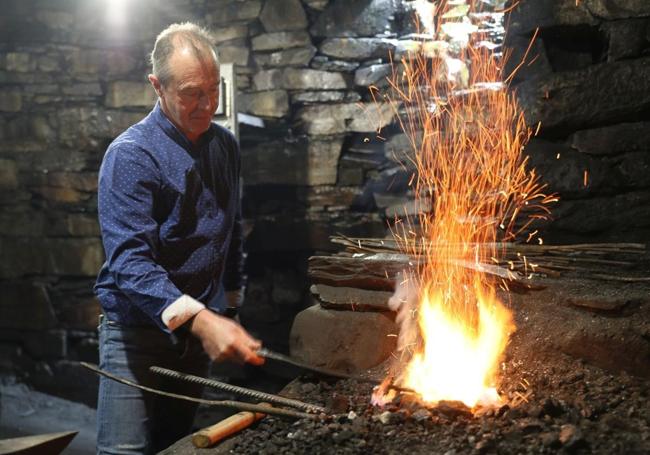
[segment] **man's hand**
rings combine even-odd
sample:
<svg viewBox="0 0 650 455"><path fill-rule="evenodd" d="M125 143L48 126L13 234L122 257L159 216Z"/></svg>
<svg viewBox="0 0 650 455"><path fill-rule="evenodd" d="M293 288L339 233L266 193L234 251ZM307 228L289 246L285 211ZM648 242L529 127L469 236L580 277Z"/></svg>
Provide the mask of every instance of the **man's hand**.
<svg viewBox="0 0 650 455"><path fill-rule="evenodd" d="M203 348L212 360L216 361L231 360L259 365L264 364L264 359L256 355L255 351L261 347L261 342L250 336L241 326L230 319L216 314L207 309L198 312L194 317L190 326L190 331L202 341Z"/></svg>

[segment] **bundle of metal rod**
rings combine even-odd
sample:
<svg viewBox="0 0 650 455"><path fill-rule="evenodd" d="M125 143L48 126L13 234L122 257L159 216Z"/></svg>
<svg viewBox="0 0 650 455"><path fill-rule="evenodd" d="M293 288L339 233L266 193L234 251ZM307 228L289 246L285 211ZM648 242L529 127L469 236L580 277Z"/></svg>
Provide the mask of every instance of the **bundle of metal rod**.
<svg viewBox="0 0 650 455"><path fill-rule="evenodd" d="M180 380L199 384L213 388L264 401L280 405L296 408L311 413L327 413L326 409L323 407L280 396L233 385L210 379L196 376L164 368L156 366L152 366L148 369L154 373Z"/></svg>
<svg viewBox="0 0 650 455"><path fill-rule="evenodd" d="M95 365L84 362L79 362L82 366L117 382L152 393L172 398L199 403L210 406L218 406L231 408L243 411L249 411L255 413L261 413L283 417L299 419L319 419L324 417L324 414L318 414L302 412L289 409L277 408L266 405L249 403L230 400L209 400L178 394L167 392L141 385L127 379L112 374L100 369Z"/></svg>

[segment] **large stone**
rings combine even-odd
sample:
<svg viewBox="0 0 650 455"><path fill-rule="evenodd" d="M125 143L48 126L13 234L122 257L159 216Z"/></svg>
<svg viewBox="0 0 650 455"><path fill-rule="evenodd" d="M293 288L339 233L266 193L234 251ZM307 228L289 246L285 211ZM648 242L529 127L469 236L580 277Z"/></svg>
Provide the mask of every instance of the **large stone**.
<svg viewBox="0 0 650 455"><path fill-rule="evenodd" d="M57 30L69 30L74 27L75 21L74 15L67 11L39 9L35 14L37 21L49 28Z"/></svg>
<svg viewBox="0 0 650 455"><path fill-rule="evenodd" d="M85 298L66 298L65 304L57 305L57 313L61 325L69 329L94 331L97 327L99 316L101 313L101 308L98 299L94 296L90 296Z"/></svg>
<svg viewBox="0 0 650 455"><path fill-rule="evenodd" d="M577 131L570 137L568 141L571 146L581 152L593 155L614 155L626 152L630 152L646 150L650 150L650 122L637 122L635 123L625 123L599 128Z"/></svg>
<svg viewBox="0 0 650 455"><path fill-rule="evenodd" d="M307 18L300 0L273 0L265 3L259 18L264 28L268 32L273 32L295 30L305 29L307 26Z"/></svg>
<svg viewBox="0 0 650 455"><path fill-rule="evenodd" d="M245 45L240 43L239 44L232 41L218 45L218 54L220 63L232 63L236 65L244 66L248 65L248 63L250 52L249 48Z"/></svg>
<svg viewBox="0 0 650 455"><path fill-rule="evenodd" d="M38 239L23 237L0 237L0 257L4 258L0 263L0 278L10 279L17 278L27 275L40 275L45 273L45 263L43 253L43 242Z"/></svg>
<svg viewBox="0 0 650 455"><path fill-rule="evenodd" d="M305 185L323 185L336 184L338 160L344 138L340 137L330 137L320 140L299 141L290 143L282 141L261 144L252 148L242 147L243 177L246 185L270 184Z"/></svg>
<svg viewBox="0 0 650 455"><path fill-rule="evenodd" d="M383 313L369 312L339 311L325 309L315 304L299 313L294 320L290 336L290 351L292 356L312 365L350 373L365 370L378 365L388 358L396 346L397 327L392 319Z"/></svg>
<svg viewBox="0 0 650 455"><path fill-rule="evenodd" d="M11 211L5 208L0 213L0 235L28 237L39 237L45 234L45 215L43 211L39 211L23 207L15 211Z"/></svg>
<svg viewBox="0 0 650 455"><path fill-rule="evenodd" d="M287 68L283 73L283 87L292 90L334 90L347 88L347 82L341 73L321 71L310 69Z"/></svg>
<svg viewBox="0 0 650 455"><path fill-rule="evenodd" d="M232 25L233 22L240 21L251 21L258 18L260 12L262 7L262 0L235 0L237 1L220 2L211 7L215 10L208 13L208 22L218 25Z"/></svg>
<svg viewBox="0 0 650 455"><path fill-rule="evenodd" d="M289 98L286 90L271 90L273 91L252 92L243 94L238 98L239 107L239 111L263 117L283 117L287 115L289 111Z"/></svg>
<svg viewBox="0 0 650 455"><path fill-rule="evenodd" d="M9 112L20 112L22 108L22 96L20 92L16 90L5 90L0 91L0 111Z"/></svg>
<svg viewBox="0 0 650 455"><path fill-rule="evenodd" d="M53 235L61 235L75 237L92 237L100 235L100 231L98 219L96 214L74 213L70 213L63 216L59 216L55 219L54 224L51 228Z"/></svg>
<svg viewBox="0 0 650 455"><path fill-rule="evenodd" d="M27 72L32 70L30 54L25 52L8 52L5 57L5 67L7 71L23 72Z"/></svg>
<svg viewBox="0 0 650 455"><path fill-rule="evenodd" d="M312 46L301 48L296 48L278 51L267 54L266 53L262 54L259 53L254 55L254 59L257 65L264 67L275 67L298 66L307 66L315 54L316 52L316 48Z"/></svg>
<svg viewBox="0 0 650 455"><path fill-rule="evenodd" d="M332 309L356 311L374 311L389 312L388 301L394 293L390 292L344 287L338 287L321 284L311 286L310 291L316 296L322 307Z"/></svg>
<svg viewBox="0 0 650 455"><path fill-rule="evenodd" d="M14 160L4 159L0 159L0 189L6 190L9 189L14 189L18 188L18 168L16 163Z"/></svg>
<svg viewBox="0 0 650 455"><path fill-rule="evenodd" d="M524 152L529 158L529 167L535 169L542 182L547 183L548 187L547 191L559 193L560 197L585 197L606 187L611 187L617 183L609 170L602 161L588 155L580 153L566 146L537 138L533 138L526 147ZM587 185L585 185L585 172L587 172Z"/></svg>
<svg viewBox="0 0 650 455"><path fill-rule="evenodd" d="M82 277L95 276L99 270L104 260L104 253L101 241L97 238L92 238L80 239L48 239L45 243L44 250L39 253L44 256L47 273L54 275L66 275Z"/></svg>
<svg viewBox="0 0 650 455"><path fill-rule="evenodd" d="M127 50L119 49L99 50L101 49L75 49L66 57L67 65L72 73L78 76L96 75L101 77L106 76L113 76L127 74L133 71L138 66L138 62Z"/></svg>
<svg viewBox="0 0 650 455"><path fill-rule="evenodd" d="M391 0L356 0L352 3L348 0L334 0L319 16L311 30L312 35L323 37L362 36L373 36L391 33L393 24L395 20L395 14L401 6L401 1Z"/></svg>
<svg viewBox="0 0 650 455"><path fill-rule="evenodd" d="M327 57L323 55L318 55L313 58L310 66L315 69L326 71L352 72L361 65L357 62L346 61L340 60L332 60Z"/></svg>
<svg viewBox="0 0 650 455"><path fill-rule="evenodd" d="M553 220L546 228L547 232L544 236L545 241L554 243L559 242L611 241L628 242L639 242L646 243L650 232L650 193L647 189L643 191L629 192L613 196L599 196L588 199L580 199L576 200L562 199L551 207Z"/></svg>
<svg viewBox="0 0 650 455"><path fill-rule="evenodd" d="M644 0L582 0L578 3L574 0L521 0L513 10L507 20L509 33L528 35L532 34L538 27L543 29L558 26L583 25L595 25L603 21L608 21L639 17L646 17L650 15L650 4Z"/></svg>
<svg viewBox="0 0 650 455"><path fill-rule="evenodd" d="M371 103L360 106L355 103L323 105L306 106L298 113L298 117L302 120L304 129L310 134L318 135L335 134L345 132L374 132L391 123L394 113L390 103L380 104Z"/></svg>
<svg viewBox="0 0 650 455"><path fill-rule="evenodd" d="M57 320L53 311L47 291L44 286L38 284L13 282L15 283L4 283L0 284L0 293L1 297L0 310L0 327L10 329L42 330L52 328L57 324Z"/></svg>
<svg viewBox="0 0 650 455"><path fill-rule="evenodd" d="M81 173L73 172L53 172L48 174L47 179L48 182L51 186L65 188L71 188L88 192L97 192L98 172L85 172Z"/></svg>
<svg viewBox="0 0 650 455"><path fill-rule="evenodd" d="M253 85L255 89L261 91L278 89L283 87L283 74L282 70L276 69L270 70L265 70L257 72L253 77Z"/></svg>
<svg viewBox="0 0 650 455"><path fill-rule="evenodd" d="M247 25L234 25L230 26L219 27L215 32L214 30L213 35L217 44L223 42L247 37L249 31Z"/></svg>
<svg viewBox="0 0 650 455"><path fill-rule="evenodd" d="M526 113L527 122L532 126L541 121L543 130L553 129L572 130L584 129L606 122L612 123L640 115L650 109L650 57L596 65L584 70L554 74L543 78L535 78L520 84L517 89L520 101Z"/></svg>
<svg viewBox="0 0 650 455"><path fill-rule="evenodd" d="M292 95L291 99L292 103L314 104L338 102L351 103L361 100L361 96L357 92L347 91L310 91L304 92L300 91Z"/></svg>
<svg viewBox="0 0 650 455"><path fill-rule="evenodd" d="M395 50L395 44L393 40L374 38L332 38L324 40L319 48L321 53L327 56L336 58L352 60L365 60L373 58L388 58L389 54Z"/></svg>
<svg viewBox="0 0 650 455"><path fill-rule="evenodd" d="M355 73L354 81L356 86L362 86L366 87L372 85L385 85L387 82L386 78L391 74L393 68L391 64L379 64L377 65L372 65L357 69Z"/></svg>
<svg viewBox="0 0 650 455"><path fill-rule="evenodd" d="M252 50L257 51L265 51L307 46L312 44L311 39L308 33L304 31L294 31L292 32L280 32L268 33L256 36L252 40Z"/></svg>
<svg viewBox="0 0 650 455"><path fill-rule="evenodd" d="M105 102L106 106L115 108L128 107L152 107L157 100L157 96L154 90L148 82L122 81L118 80L109 83Z"/></svg>
<svg viewBox="0 0 650 455"><path fill-rule="evenodd" d="M604 26L609 38L609 45L607 51L607 61L613 61L620 60L626 58L634 58L641 55L647 44L648 37L647 34L649 23L648 18L636 19L609 22Z"/></svg>

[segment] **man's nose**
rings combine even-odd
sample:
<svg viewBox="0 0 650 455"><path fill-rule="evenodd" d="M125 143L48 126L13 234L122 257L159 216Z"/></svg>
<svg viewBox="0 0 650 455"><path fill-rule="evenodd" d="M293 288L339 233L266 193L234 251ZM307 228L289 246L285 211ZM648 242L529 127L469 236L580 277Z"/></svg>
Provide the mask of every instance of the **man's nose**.
<svg viewBox="0 0 650 455"><path fill-rule="evenodd" d="M205 110L210 109L211 101L211 99L209 95L205 93L202 93L199 99L199 108Z"/></svg>

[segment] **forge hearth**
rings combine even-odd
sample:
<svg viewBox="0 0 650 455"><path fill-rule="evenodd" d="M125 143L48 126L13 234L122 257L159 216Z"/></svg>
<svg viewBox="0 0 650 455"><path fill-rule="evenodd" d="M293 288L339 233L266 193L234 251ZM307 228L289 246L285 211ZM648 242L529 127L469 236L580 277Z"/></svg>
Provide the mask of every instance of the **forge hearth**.
<svg viewBox="0 0 650 455"><path fill-rule="evenodd" d="M503 294L499 297L513 309L518 329L512 337L501 366L501 382L498 388L506 403L500 407L472 413L460 404L443 403L430 407L399 399L382 408L370 405L372 385L350 380L335 381L304 375L287 386L284 391L287 396L328 407L334 416L323 421L291 421L267 417L258 424L204 453L257 453L261 454L332 453L384 454L409 452L414 454L515 453L553 453L640 454L650 452L650 409L647 404L650 397L650 300L650 285L643 283L617 283L568 277L548 281L546 289L527 294ZM164 453L171 454L194 453L189 440L183 440ZM365 373L381 379L389 363L385 363Z"/></svg>

